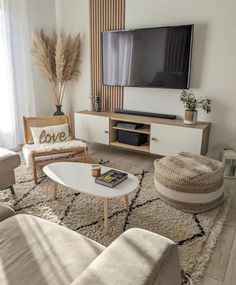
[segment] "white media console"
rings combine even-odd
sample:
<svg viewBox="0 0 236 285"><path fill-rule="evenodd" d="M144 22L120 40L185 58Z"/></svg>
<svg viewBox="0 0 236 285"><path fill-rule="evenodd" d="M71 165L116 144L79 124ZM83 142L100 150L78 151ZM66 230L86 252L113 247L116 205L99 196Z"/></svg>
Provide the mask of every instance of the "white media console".
<svg viewBox="0 0 236 285"><path fill-rule="evenodd" d="M181 119L175 119L175 120L133 115L122 114L110 112L98 112L82 111L74 114L75 128L75 138L90 142L94 142L112 146L146 153L150 153L164 156L183 151L199 154L206 154L208 150L208 145L210 129L210 123L204 122L199 122L195 125L185 125ZM117 140L117 129L140 133L144 133L148 135L148 140L146 144L138 146L120 143ZM133 130L129 130L116 127L118 121L137 123L145 124L143 127Z"/></svg>

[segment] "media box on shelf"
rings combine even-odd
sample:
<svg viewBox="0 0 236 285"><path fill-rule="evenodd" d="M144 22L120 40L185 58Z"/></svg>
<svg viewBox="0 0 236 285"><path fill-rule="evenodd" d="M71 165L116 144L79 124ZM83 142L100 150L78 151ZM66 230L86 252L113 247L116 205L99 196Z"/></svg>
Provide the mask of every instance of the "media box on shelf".
<svg viewBox="0 0 236 285"><path fill-rule="evenodd" d="M138 146L145 144L147 141L147 134L146 134L131 132L124 130L118 130L117 133L118 142L121 143L133 145Z"/></svg>

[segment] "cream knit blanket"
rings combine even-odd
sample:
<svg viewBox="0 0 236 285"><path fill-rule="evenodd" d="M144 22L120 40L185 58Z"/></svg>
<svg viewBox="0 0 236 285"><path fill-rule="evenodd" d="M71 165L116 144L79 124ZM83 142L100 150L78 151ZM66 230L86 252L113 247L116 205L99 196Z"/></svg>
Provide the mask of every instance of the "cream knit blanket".
<svg viewBox="0 0 236 285"><path fill-rule="evenodd" d="M31 157L31 153L34 152L42 152L47 151L49 152L53 150L58 150L72 148L82 147L86 147L88 145L87 144L81 141L77 140L69 140L71 141L53 143L37 144L25 144L22 149L23 157L24 158L26 162L26 166L28 167L32 165ZM36 159L38 160L52 159L54 158L65 157L69 154L65 153L62 153L64 154L55 154L47 156L43 156Z"/></svg>

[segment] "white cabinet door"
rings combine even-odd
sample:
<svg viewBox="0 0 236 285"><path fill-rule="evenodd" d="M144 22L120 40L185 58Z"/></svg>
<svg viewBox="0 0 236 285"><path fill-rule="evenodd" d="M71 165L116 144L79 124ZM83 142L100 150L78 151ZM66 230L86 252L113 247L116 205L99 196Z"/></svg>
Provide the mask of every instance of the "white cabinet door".
<svg viewBox="0 0 236 285"><path fill-rule="evenodd" d="M189 152L196 154L201 154L202 138L203 133L202 129L187 127L174 126L161 124L151 124L150 152L155 154L166 155L177 153L182 151Z"/></svg>
<svg viewBox="0 0 236 285"><path fill-rule="evenodd" d="M94 142L105 144L109 144L109 118L95 115L91 115L79 113L75 113L75 138L78 139Z"/></svg>

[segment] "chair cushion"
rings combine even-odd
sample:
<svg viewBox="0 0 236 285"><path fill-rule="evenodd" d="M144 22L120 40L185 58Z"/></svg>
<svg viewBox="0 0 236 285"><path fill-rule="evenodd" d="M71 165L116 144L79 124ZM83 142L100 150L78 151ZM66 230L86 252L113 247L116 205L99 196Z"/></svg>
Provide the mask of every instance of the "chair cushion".
<svg viewBox="0 0 236 285"><path fill-rule="evenodd" d="M34 152L42 152L46 151L49 152L54 150L58 150L65 149L83 147L83 148L87 147L87 144L81 141L77 140L69 140L71 141L53 143L49 144L25 144L22 149L23 157L25 159L27 167L28 166L30 166L32 162L31 159L31 153ZM65 153L61 154L54 154L49 156L45 156L39 157L35 160L37 161L41 160L58 158L65 157L69 154L68 153Z"/></svg>
<svg viewBox="0 0 236 285"><path fill-rule="evenodd" d="M20 165L21 161L19 154L16 153L12 151L2 148L0 148L0 164L1 174L2 172L4 173L14 169L18 166Z"/></svg>
<svg viewBox="0 0 236 285"><path fill-rule="evenodd" d="M17 285L21 284L28 285L38 285L55 284L59 285L70 284L98 255L104 250L103 246L81 235L66 228L33 216L19 214L0 223L0 254L1 258L0 269L0 284Z"/></svg>

